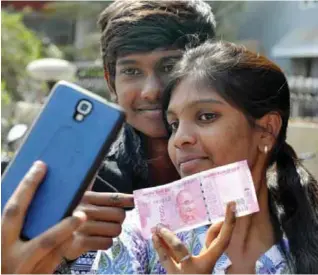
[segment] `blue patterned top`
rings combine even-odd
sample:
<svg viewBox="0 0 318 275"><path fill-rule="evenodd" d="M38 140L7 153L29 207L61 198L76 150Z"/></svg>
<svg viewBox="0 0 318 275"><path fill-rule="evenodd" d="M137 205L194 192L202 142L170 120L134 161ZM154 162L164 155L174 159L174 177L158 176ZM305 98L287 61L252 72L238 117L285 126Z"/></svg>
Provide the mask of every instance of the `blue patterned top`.
<svg viewBox="0 0 318 275"><path fill-rule="evenodd" d="M85 255L73 263L68 273L79 274L87 273L110 274L165 274L166 272L160 263L156 252L153 247L151 240L145 240L141 235L135 210L128 212L123 226L123 230L120 236L114 240L113 246L109 249L104 251L101 250L96 253L95 259L90 261L90 265L84 264L85 268L79 268L83 262ZM260 257L256 263L256 274L281 274L292 273L288 267L285 257L280 245L273 246L264 254ZM209 226L203 226L189 231L183 232L177 234L182 241L193 255L198 255L204 244L206 232ZM225 273L231 262L227 255L223 254L217 262L212 273ZM284 246L288 243L284 241ZM92 264L91 268L88 267Z"/></svg>

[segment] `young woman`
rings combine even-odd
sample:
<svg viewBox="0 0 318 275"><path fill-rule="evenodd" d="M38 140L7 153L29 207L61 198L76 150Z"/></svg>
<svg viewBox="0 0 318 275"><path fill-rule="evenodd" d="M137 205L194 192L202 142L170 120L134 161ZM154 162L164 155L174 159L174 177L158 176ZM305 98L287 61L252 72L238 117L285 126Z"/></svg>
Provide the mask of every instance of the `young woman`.
<svg viewBox="0 0 318 275"><path fill-rule="evenodd" d="M310 173L299 163L292 147L286 143L286 133L290 110L289 89L284 75L280 69L266 58L233 44L220 42L215 44L208 43L188 52L180 63L166 92L164 102L167 123L170 133L168 152L181 177L240 160L247 159L252 173L260 208L258 213L237 220L231 240L224 256L228 263L216 264L216 270L231 273L260 273L264 271L272 273L289 270L296 273L318 273L318 185ZM275 247L281 252L281 259L272 252ZM193 156L187 163L179 160ZM272 263L266 262L266 258L272 259ZM283 263L286 259L286 269Z"/></svg>
<svg viewBox="0 0 318 275"><path fill-rule="evenodd" d="M219 42L205 44L187 52L173 73L172 80L164 94L163 103L166 124L170 134L168 149L169 155L174 165L182 177L223 165L246 159L251 170L260 209L257 213L237 219L229 243L219 260L217 252L204 259L204 253L197 257L204 244L203 239L210 252L211 234L206 234L209 227L205 226L175 235L166 229L160 229L153 236L153 243L143 239L134 213L124 222L122 235L114 242L112 249L99 253L99 261L96 261L98 273L209 273L213 271L217 273L318 273L318 189L317 182L297 160L295 152L285 141L290 109L289 90L285 77L280 68L264 57L230 43Z"/></svg>

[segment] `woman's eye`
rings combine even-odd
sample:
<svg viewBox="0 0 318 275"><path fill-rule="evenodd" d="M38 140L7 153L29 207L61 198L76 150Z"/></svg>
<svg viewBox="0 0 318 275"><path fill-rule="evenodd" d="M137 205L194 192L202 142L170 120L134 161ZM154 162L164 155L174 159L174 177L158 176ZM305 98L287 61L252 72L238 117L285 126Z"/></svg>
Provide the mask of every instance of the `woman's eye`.
<svg viewBox="0 0 318 275"><path fill-rule="evenodd" d="M209 121L213 120L217 118L217 115L213 113L205 113L203 114L202 114L199 116L199 120L202 121Z"/></svg>
<svg viewBox="0 0 318 275"><path fill-rule="evenodd" d="M169 125L169 129L171 132L175 132L177 130L178 126L178 122L176 120L175 122L171 122Z"/></svg>
<svg viewBox="0 0 318 275"><path fill-rule="evenodd" d="M175 65L170 64L169 65L165 65L162 67L162 71L165 73L170 73L172 70L174 66Z"/></svg>
<svg viewBox="0 0 318 275"><path fill-rule="evenodd" d="M138 69L132 68L127 68L122 70L121 69L121 73L122 73L126 75L131 76L140 75L141 73L142 72Z"/></svg>

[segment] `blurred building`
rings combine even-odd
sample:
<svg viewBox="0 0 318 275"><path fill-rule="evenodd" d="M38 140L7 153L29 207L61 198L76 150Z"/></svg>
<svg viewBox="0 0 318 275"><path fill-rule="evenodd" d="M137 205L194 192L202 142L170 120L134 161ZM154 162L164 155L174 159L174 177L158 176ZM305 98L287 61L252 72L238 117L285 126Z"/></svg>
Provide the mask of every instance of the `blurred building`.
<svg viewBox="0 0 318 275"><path fill-rule="evenodd" d="M291 93L291 118L287 134L287 140L296 150L298 154L306 160L304 162L307 168L318 178L318 15L318 0L306 1L250 1L246 2L246 6L239 30L239 39L248 47L264 54L281 66L287 75Z"/></svg>
<svg viewBox="0 0 318 275"><path fill-rule="evenodd" d="M288 81L291 91L291 102L292 106L291 117L306 117L315 119L318 118L318 16L318 1L313 0L311 1L250 1L246 2L246 6L239 30L239 39L247 44L251 48L264 54L276 62L281 66L288 76Z"/></svg>
<svg viewBox="0 0 318 275"><path fill-rule="evenodd" d="M78 69L75 82L79 85L89 90L108 98L107 86L104 80L103 73L103 68L100 61L99 45L99 41L95 35L93 39L89 36L91 33L95 34L98 32L96 22L97 16L90 17L62 16L58 12L58 8L54 8L54 3L63 3L58 1L2 1L1 3L3 8L9 11L18 10L16 11L29 10L25 14L23 21L26 26L34 31L42 38L44 43L50 41L64 51L66 59L70 60L76 65ZM81 50L86 46L88 42L95 43L94 55L88 58L83 55ZM75 6L77 2L68 1L64 2ZM103 2L100 6L106 6L108 2Z"/></svg>
<svg viewBox="0 0 318 275"><path fill-rule="evenodd" d="M66 45L73 44L75 39L75 27L76 23L74 20L66 18L60 18L49 16L45 10L45 6L49 3L51 3L54 1L1 1L2 8L9 10L15 10L20 11L28 9L31 11L26 12L23 20L26 26L30 28L36 32L40 37L47 37L55 44L61 46Z"/></svg>

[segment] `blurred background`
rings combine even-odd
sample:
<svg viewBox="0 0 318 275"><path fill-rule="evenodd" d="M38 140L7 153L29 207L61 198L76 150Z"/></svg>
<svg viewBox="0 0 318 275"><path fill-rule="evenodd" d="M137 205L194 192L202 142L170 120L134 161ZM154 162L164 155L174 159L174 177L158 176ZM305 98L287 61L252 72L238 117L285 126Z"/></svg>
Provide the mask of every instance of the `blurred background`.
<svg viewBox="0 0 318 275"><path fill-rule="evenodd" d="M61 80L71 81L108 99L110 98L104 78L99 46L99 31L96 23L98 14L112 1L1 1L1 129L2 154L12 154L31 123L40 110L50 90L56 81ZM318 179L318 0L299 1L207 1L213 8L217 22L217 33L219 38L243 44L248 48L265 55L280 65L287 75L291 93L292 112L288 134L288 140L294 147L309 169Z"/></svg>

